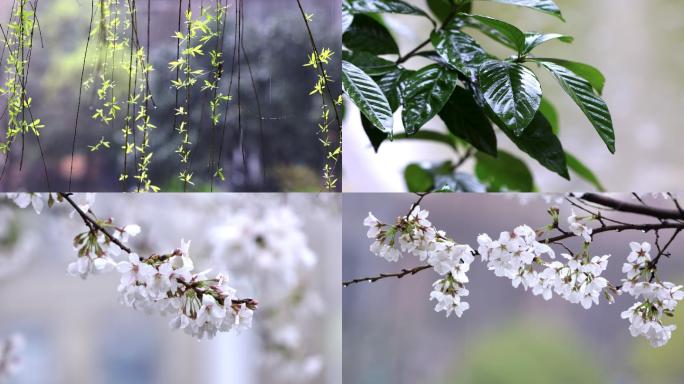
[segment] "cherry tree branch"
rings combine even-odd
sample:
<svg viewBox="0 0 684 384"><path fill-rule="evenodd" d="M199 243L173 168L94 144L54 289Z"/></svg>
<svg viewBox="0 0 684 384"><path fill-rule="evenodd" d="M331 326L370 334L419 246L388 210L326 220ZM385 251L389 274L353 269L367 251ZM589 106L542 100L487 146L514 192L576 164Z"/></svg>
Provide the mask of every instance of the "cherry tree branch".
<svg viewBox="0 0 684 384"><path fill-rule="evenodd" d="M110 233L110 232L101 225L96 220L81 209L75 201L71 197L73 193L59 193L60 196L77 212L91 232L100 232L127 254L133 253L133 251ZM256 300L249 298L244 299L234 299L231 301L232 305L240 305L245 304L249 306L256 306L257 304ZM181 279L177 279L178 282L190 289L197 289L196 284L186 282Z"/></svg>
<svg viewBox="0 0 684 384"><path fill-rule="evenodd" d="M627 231L655 232L659 237L659 231L671 229L675 231L663 248L658 248L658 254L651 263L654 268L652 278L655 278L655 268L663 255L669 256L665 251L684 229L684 219L684 215L677 210L671 210L645 205L639 205L622 201L602 195L590 193L575 197L576 199L600 205L621 212L638 214L652 217L658 219L660 223L634 224L621 222L603 217L600 211L593 212L567 199L566 200L573 205L596 217L601 226L592 229L592 236L607 233L616 233ZM404 269L395 273L383 273L376 275L344 281L343 287L364 282L372 283L389 278L401 278L419 273L432 267L426 264L414 268ZM561 234L538 240L540 243L558 245L568 250L568 248L560 242L577 236L572 233L557 227L553 228ZM419 199L411 205L407 218L429 193L418 194ZM606 225L602 219L619 224ZM473 256L479 256L478 251L472 250Z"/></svg>
<svg viewBox="0 0 684 384"><path fill-rule="evenodd" d="M658 219L669 219L683 221L684 219L684 213L680 210L674 210L644 205L640 205L620 200L604 195L593 193L587 193L578 197L582 200L593 203L622 212L631 213L648 216Z"/></svg>

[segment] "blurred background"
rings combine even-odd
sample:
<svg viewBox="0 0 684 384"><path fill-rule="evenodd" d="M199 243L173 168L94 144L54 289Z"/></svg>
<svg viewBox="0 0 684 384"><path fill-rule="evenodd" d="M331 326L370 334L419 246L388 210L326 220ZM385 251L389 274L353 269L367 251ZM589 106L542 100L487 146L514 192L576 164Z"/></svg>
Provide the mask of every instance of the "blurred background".
<svg viewBox="0 0 684 384"><path fill-rule="evenodd" d="M252 328L240 334L222 333L210 341L200 341L168 327L169 318L137 311L120 304L117 291L119 273L91 276L86 281L66 275L66 266L76 258L71 244L73 236L85 230L78 216L70 220L68 207L60 205L37 215L30 207L22 211L3 198L0 205L0 339L15 333L22 333L27 343L21 355L23 367L10 383L296 383L341 383L341 298L339 284L341 277L341 240L340 199L331 195L167 194L161 196L141 195L99 194L92 209L101 217L113 217L119 225L135 223L142 227L142 233L130 242L139 254L172 251L180 246L181 237L193 241L189 251L198 271L212 267L212 274L227 270L231 283L242 297L253 297L259 301ZM241 251L256 239L248 234L251 227L284 234L283 242L303 236L304 243L297 252L285 252L286 243L251 255ZM306 257L308 268L293 261ZM273 227L274 217L279 217L280 228ZM241 233L238 240L229 233ZM263 262L271 256L271 264Z"/></svg>
<svg viewBox="0 0 684 384"><path fill-rule="evenodd" d="M612 114L616 136L617 154L611 155L581 111L548 74L538 70L545 95L558 109L560 121L560 138L565 149L587 164L597 175L608 191L656 191L681 189L684 170L681 165L684 160L680 147L684 139L679 112L684 99L683 81L684 55L678 54L684 47L684 21L680 16L684 10L684 3L677 0L630 1L610 0L555 0L563 13L566 23L548 15L525 9L484 1L475 1L473 12L506 20L526 31L555 32L575 36L574 44L552 43L539 47L538 56L556 57L588 63L600 69L607 78L603 96ZM406 191L402 173L406 165L413 162L439 162L455 157L445 146L412 140L383 144L376 155L364 132L356 109L350 107L346 116L345 128L344 190L365 192ZM403 53L420 44L429 34L430 24L417 17L405 16L384 16ZM553 192L595 189L576 177L569 182L543 168L525 154L524 158L532 170L539 190ZM508 55L508 51L475 33L477 40L493 52ZM426 129L446 131L438 118L425 125ZM506 139L501 139L502 147L518 155L524 155ZM413 59L406 67L417 68L426 63ZM428 9L424 0L408 0L424 9Z"/></svg>
<svg viewBox="0 0 684 384"><path fill-rule="evenodd" d="M644 338L632 338L628 330L629 322L619 317L633 302L629 296L619 296L611 306L602 299L600 305L587 310L555 296L548 302L521 289L514 289L508 279L498 278L478 259L471 266L468 283L470 308L461 319L434 312L434 302L428 301L432 283L439 277L431 270L407 277L353 285L343 289L343 367L345 383L525 383L680 383L684 381L684 367L680 362L684 349L684 318L679 307L673 319L664 320L678 325L669 344L654 350ZM502 194L437 194L426 197L421 206L431 212L429 218L438 229L444 230L458 242L477 246L476 238L479 233L488 233L493 237L524 223L536 229L551 222L546 212L549 198L538 195L522 195L518 197ZM415 267L422 264L417 258L406 256L397 263L390 263L370 253L363 220L371 210L382 222L388 223L405 214L416 197L409 194L346 194L344 198L343 231L343 279L347 280ZM603 234L592 244L591 253L597 255L612 254L604 276L613 282L622 278L621 267L629 252L628 241L654 241L653 236L632 231L618 234ZM659 270L662 279L676 283L684 282L684 241L681 237L672 244L672 258L664 259ZM636 221L635 216L612 214L611 218ZM563 220L571 213L567 203L560 207ZM672 201L659 199L654 204L672 208ZM579 244L570 242L571 248L579 249Z"/></svg>
<svg viewBox="0 0 684 384"><path fill-rule="evenodd" d="M241 60L242 84L242 122L246 163L244 167L237 126L237 79L233 84L233 99L230 103L222 160L226 181L217 183L214 189L234 191L319 191L321 184L321 171L326 155L316 135L321 112L320 97L308 96L317 79L313 69L303 66L308 60L311 45L296 0L244 1L244 42L261 103L263 138L260 133L259 116L246 61ZM52 0L38 2L38 14L43 42L36 33L31 63L28 91L33 100L32 113L46 125L40 136L45 154L51 190L67 190L71 159L72 138L79 90L79 85L90 15L90 0ZM138 1L139 32L141 44L146 44L146 19L151 11L151 64L155 67L150 76L150 86L157 108L151 111L151 123L158 127L150 135L151 149L154 153L149 178L164 191L183 190L177 175L181 168L178 154L174 152L182 140L173 130L175 94L170 82L176 74L168 69L168 63L176 58L176 40L172 37L177 27L177 1L151 1L152 10L147 10L147 1ZM97 107L96 85L84 90L75 155L72 191L118 191L122 189L118 179L123 167L121 123L106 127L91 118ZM301 0L306 12L314 15L311 24L319 49L326 47L336 52L328 71L334 80L335 94L339 94L340 17L340 0ZM10 191L23 190L35 191L48 190L43 164L37 142L30 136L26 141L23 170L19 171L20 150L13 150L6 172L0 183L0 190ZM194 91L190 102L194 105L191 140L194 144L191 164L197 191L209 190L209 166L211 135L209 125L208 106L200 111L200 103L208 105L207 92ZM235 20L234 1L230 0L225 44L223 89L227 89L232 66ZM91 153L87 146L97 144L102 137L111 142L111 148ZM5 26L12 2L1 2L0 19ZM206 51L204 60L195 60L193 68L211 69ZM193 1L196 15L202 5L214 5L211 1ZM98 46L93 38L88 56L95 59ZM124 89L128 79L122 79L118 87ZM89 65L86 78L92 71ZM0 126L6 128L6 120Z"/></svg>

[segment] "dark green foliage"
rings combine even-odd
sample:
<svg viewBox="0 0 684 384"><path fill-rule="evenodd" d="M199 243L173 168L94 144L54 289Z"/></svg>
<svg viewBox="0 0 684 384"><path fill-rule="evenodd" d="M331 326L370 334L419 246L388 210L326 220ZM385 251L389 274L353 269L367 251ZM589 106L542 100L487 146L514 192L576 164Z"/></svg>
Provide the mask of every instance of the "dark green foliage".
<svg viewBox="0 0 684 384"><path fill-rule="evenodd" d="M476 189L463 182L463 172L456 172L471 156L476 159L474 175L492 191L507 190L533 191L534 183L524 157L499 151L498 144L504 136L529 158L534 159L547 169L566 179L570 178L569 169L599 189L603 188L597 176L577 159L565 152L558 137L559 117L555 108L543 95L543 87L534 71L548 70L568 95L578 106L611 152L615 151L615 138L611 117L606 104L600 97L606 80L599 70L589 65L563 59L534 57L534 50L540 45L554 42L573 43L573 37L554 33L528 32L502 20L472 13L476 0L425 0L425 10L399 0L343 0L343 14L349 26L344 38L345 60L352 65L344 65L343 69L348 95L365 117L363 126L373 146L376 150L385 139L413 139L434 141L449 145L461 157L456 166L449 162L431 166L410 165L406 170L407 185L411 191ZM413 49L399 52L391 31L378 18L387 12L428 18L434 27L425 41ZM481 0L528 8L563 19L560 9L552 0ZM488 52L469 34L468 29L475 29L512 50L512 56L501 58ZM421 131L425 124L436 116L440 117L450 134ZM393 134L391 113L401 108L404 133ZM405 69L405 62L418 57L432 61L416 71Z"/></svg>

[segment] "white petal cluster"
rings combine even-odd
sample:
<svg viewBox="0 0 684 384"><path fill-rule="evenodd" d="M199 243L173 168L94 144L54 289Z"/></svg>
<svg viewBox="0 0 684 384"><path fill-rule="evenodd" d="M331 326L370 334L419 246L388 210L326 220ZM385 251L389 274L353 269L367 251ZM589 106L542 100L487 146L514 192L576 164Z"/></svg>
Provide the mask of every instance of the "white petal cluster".
<svg viewBox="0 0 684 384"><path fill-rule="evenodd" d="M26 208L30 205L38 215L41 213L45 205L44 196L39 193L7 193L7 197L15 203L18 207L22 208Z"/></svg>
<svg viewBox="0 0 684 384"><path fill-rule="evenodd" d="M570 231L576 236L581 237L585 243L590 243L592 240L592 228L591 228L584 224L592 218L588 217L578 217L573 209L571 214L567 220Z"/></svg>
<svg viewBox="0 0 684 384"><path fill-rule="evenodd" d="M20 354L24 348L25 342L23 337L19 334L15 334L4 340L0 340L0 381L8 379L16 374L21 368L22 361L20 355Z"/></svg>
<svg viewBox="0 0 684 384"><path fill-rule="evenodd" d="M550 300L554 292L572 303L581 304L585 309L589 309L593 304L598 304L598 299L608 285L608 281L600 276L607 266L609 255L590 257L586 254L573 256L566 254L562 255L568 262L546 260L545 256L551 259L555 259L555 252L547 245L536 241L536 232L527 225L517 226L512 232L502 232L497 240L493 240L489 235L483 234L478 237L478 252L487 264L488 269L494 271L495 275L511 279L513 287L521 286L526 290L530 289L534 295L540 295L546 300Z"/></svg>
<svg viewBox="0 0 684 384"><path fill-rule="evenodd" d="M459 318L470 305L460 299L468 295L468 290L464 287L468 280L467 273L474 258L472 249L467 245L456 244L453 240L449 239L443 231L438 231L427 218L430 213L416 206L408 216L398 218L396 224L391 226L382 223L370 212L363 224L369 228L367 236L375 241L370 248L371 252L391 262L398 261L403 254L409 254L427 262L442 278L433 283L433 290L430 295L430 300L436 300L435 312L445 311L447 316L454 312Z"/></svg>
<svg viewBox="0 0 684 384"><path fill-rule="evenodd" d="M121 276L119 288L122 303L133 308L170 316L170 326L174 329L182 329L187 333L200 339L213 337L218 333L251 328L253 310L257 304L253 302L239 302L236 295L236 290L228 285L228 277L219 275L212 279L206 277L208 271L193 273L194 267L187 253L189 243L184 243L181 248L168 255L155 255L142 259L136 254L130 254L127 261L118 262L117 269Z"/></svg>
<svg viewBox="0 0 684 384"><path fill-rule="evenodd" d="M115 269L117 265L114 259L120 257L122 252L118 245L113 242L100 231L87 231L75 236L73 245L78 254L78 259L68 265L67 271L70 275L80 277L85 280L90 274L100 274L109 272ZM123 243L127 243L130 237L140 234L140 227L134 224L119 228L113 227L109 221L108 223L102 223L109 226L113 229L113 237Z"/></svg>
<svg viewBox="0 0 684 384"><path fill-rule="evenodd" d="M645 242L644 243L630 242L631 251L627 258L628 262L623 265L623 271L626 275L620 290L639 300L621 314L621 318L630 320L630 332L633 337L644 336L654 348L665 345L671 337L672 332L676 329L676 325L663 325L662 320L663 315L673 315L677 303L684 298L684 292L681 285L676 285L670 282L662 282L656 279L654 266L650 255L651 245Z"/></svg>

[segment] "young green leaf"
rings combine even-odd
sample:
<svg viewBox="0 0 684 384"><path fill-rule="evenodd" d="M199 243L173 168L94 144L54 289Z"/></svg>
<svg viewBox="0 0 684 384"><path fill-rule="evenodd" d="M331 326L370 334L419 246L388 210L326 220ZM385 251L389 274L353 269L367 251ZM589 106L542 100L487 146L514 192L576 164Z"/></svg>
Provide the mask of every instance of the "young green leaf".
<svg viewBox="0 0 684 384"><path fill-rule="evenodd" d="M590 65L583 63L570 61L561 59L547 58L539 58L536 60L551 62L564 67L573 72L577 75L587 80L600 96L603 92L606 79L600 70Z"/></svg>
<svg viewBox="0 0 684 384"><path fill-rule="evenodd" d="M381 58L371 53L360 51L351 52L347 51L343 51L343 59L353 64L358 67L368 75L372 77L382 76L395 70L397 67L395 63Z"/></svg>
<svg viewBox="0 0 684 384"><path fill-rule="evenodd" d="M497 156L497 138L491 124L482 110L477 104L474 99L472 93L460 87L456 87L454 91L439 115L442 120L451 133L461 138L472 145L479 150L487 153L493 156Z"/></svg>
<svg viewBox="0 0 684 384"><path fill-rule="evenodd" d="M615 153L615 137L610 113L607 106L603 100L595 94L590 83L586 80L565 67L549 61L536 60L544 67L549 70L569 96L574 100L589 120L605 143L611 153Z"/></svg>
<svg viewBox="0 0 684 384"><path fill-rule="evenodd" d="M404 176L409 192L419 193L422 192L429 192L433 189L434 183L433 177L431 173L423 168L417 164L411 164L406 167L404 172Z"/></svg>
<svg viewBox="0 0 684 384"><path fill-rule="evenodd" d="M500 151L496 158L480 152L476 154L475 174L480 181L487 185L489 192L513 191L524 192L532 192L534 189L534 183L532 173L523 161L507 152Z"/></svg>
<svg viewBox="0 0 684 384"><path fill-rule="evenodd" d="M386 97L379 87L369 76L356 66L346 61L342 61L342 80L343 90L360 110L369 120L375 127L391 136L393 132L393 119L392 112Z"/></svg>
<svg viewBox="0 0 684 384"><path fill-rule="evenodd" d="M479 85L485 100L494 113L498 116L505 126L513 131L514 135L521 135L532 120L540 107L542 92L538 79L532 71L520 64L506 61L490 60L481 65L479 71Z"/></svg>
<svg viewBox="0 0 684 384"><path fill-rule="evenodd" d="M525 46L522 55L526 55L530 53L533 49L542 44L549 41L554 40L558 40L565 43L572 43L574 40L574 38L570 36L553 33L549 34L544 34L534 32L530 33L525 33Z"/></svg>
<svg viewBox="0 0 684 384"><path fill-rule="evenodd" d="M458 20L454 20L443 28L435 31L431 35L431 42L438 54L447 62L452 65L465 75L471 76L477 70L477 66L488 58L487 54L471 36L461 31L461 27Z"/></svg>
<svg viewBox="0 0 684 384"><path fill-rule="evenodd" d="M354 14L361 13L390 13L414 15L427 16L425 12L418 8L400 0L343 0L344 2L343 7L347 7L350 12Z"/></svg>
<svg viewBox="0 0 684 384"><path fill-rule="evenodd" d="M573 171L579 176L583 179L592 184L597 190L602 192L606 190L604 188L599 180L591 170L584 164L571 154L566 153L566 160L569 168Z"/></svg>
<svg viewBox="0 0 684 384"><path fill-rule="evenodd" d="M504 4L516 5L517 6L530 8L538 11L552 15L564 21L563 17L559 8L552 0L484 0L487 1L492 1Z"/></svg>
<svg viewBox="0 0 684 384"><path fill-rule="evenodd" d="M464 14L467 16L488 27L493 29L507 42L509 46L514 47L520 56L525 48L526 40L526 36L521 30L509 23L493 18L485 16Z"/></svg>
<svg viewBox="0 0 684 384"><path fill-rule="evenodd" d="M342 43L349 49L353 51L362 51L377 55L388 54L399 54L399 49L394 39L385 26L373 18L363 14L354 15L354 20L351 25L342 36Z"/></svg>
<svg viewBox="0 0 684 384"><path fill-rule="evenodd" d="M437 64L432 64L410 75L407 79L402 81L402 93L403 107L402 120L407 134L414 134L421 127L440 112L448 100L455 88L458 80L458 72L452 71Z"/></svg>

